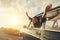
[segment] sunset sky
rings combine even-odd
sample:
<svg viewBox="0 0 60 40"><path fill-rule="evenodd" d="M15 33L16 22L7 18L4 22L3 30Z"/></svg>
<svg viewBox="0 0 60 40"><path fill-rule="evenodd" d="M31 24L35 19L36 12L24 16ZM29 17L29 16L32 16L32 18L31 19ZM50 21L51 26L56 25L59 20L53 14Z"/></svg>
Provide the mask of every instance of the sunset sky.
<svg viewBox="0 0 60 40"><path fill-rule="evenodd" d="M32 17L44 11L44 10L46 6L46 5L51 4L53 5L53 7L59 6L60 4L60 0L0 0L0 27L8 25L28 25L29 21L25 13L28 12L29 16Z"/></svg>

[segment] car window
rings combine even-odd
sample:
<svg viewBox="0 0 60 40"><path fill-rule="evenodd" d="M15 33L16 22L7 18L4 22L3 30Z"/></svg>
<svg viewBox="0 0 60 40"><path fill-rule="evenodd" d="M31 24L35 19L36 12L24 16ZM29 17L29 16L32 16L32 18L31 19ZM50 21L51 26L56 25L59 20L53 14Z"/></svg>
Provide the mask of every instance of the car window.
<svg viewBox="0 0 60 40"><path fill-rule="evenodd" d="M57 20L58 24L58 27L60 27L60 20Z"/></svg>
<svg viewBox="0 0 60 40"><path fill-rule="evenodd" d="M60 20L55 20L57 21L46 21L45 28L46 29L51 29L56 30L60 30Z"/></svg>
<svg viewBox="0 0 60 40"><path fill-rule="evenodd" d="M45 29L49 29L52 28L54 21L46 21L45 28Z"/></svg>

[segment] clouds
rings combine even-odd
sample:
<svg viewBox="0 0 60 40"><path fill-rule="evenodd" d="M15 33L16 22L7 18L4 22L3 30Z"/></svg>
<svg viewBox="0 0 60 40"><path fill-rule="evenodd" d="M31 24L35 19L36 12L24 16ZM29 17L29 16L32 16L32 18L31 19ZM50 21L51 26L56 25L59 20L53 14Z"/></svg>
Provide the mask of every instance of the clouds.
<svg viewBox="0 0 60 40"><path fill-rule="evenodd" d="M40 13L43 12L47 4L52 3L53 4L53 7L60 5L60 0L0 0L0 18L2 18L3 17L3 19L2 20L4 21L6 19L4 19L4 16L6 18L7 15L12 15L13 16L13 15L19 15L20 19L21 20L22 17L22 21L21 22L22 22L22 24L24 24L27 23L28 24L27 22L28 20L25 14L25 12L27 11L30 17L34 17L36 15ZM2 25L4 23L2 22L0 24ZM1 14L1 12L3 11L3 13ZM5 15L6 13L7 15ZM7 22L7 21L5 21L5 22ZM2 11L1 8L2 8ZM25 19L23 20L23 19ZM5 10L6 10L6 11ZM5 12L4 12L5 11ZM4 14L4 15L3 14ZM25 17L26 17L26 18ZM3 20L4 19L4 20ZM26 21L27 20L27 21ZM2 23L2 24L1 24ZM5 24L6 24L6 23Z"/></svg>
<svg viewBox="0 0 60 40"><path fill-rule="evenodd" d="M54 8L55 7L60 5L60 0L44 0L43 3L43 7L44 7L49 4L52 4Z"/></svg>
<svg viewBox="0 0 60 40"><path fill-rule="evenodd" d="M23 0L25 1L22 0L22 4L31 17L32 17L40 13L45 10L45 8L48 4L52 4L54 8L55 7L58 6L60 4L60 0Z"/></svg>
<svg viewBox="0 0 60 40"><path fill-rule="evenodd" d="M41 6L42 1L40 0L36 1L38 0L30 0L26 1L28 8L37 7L37 6Z"/></svg>
<svg viewBox="0 0 60 40"><path fill-rule="evenodd" d="M16 6L18 5L24 7L25 9L30 10L30 9L33 9L33 8L36 9L37 8L38 9L38 8L41 9L41 8L44 8L47 4L52 3L54 7L54 5L58 4L59 6L60 0L0 0L0 6ZM40 7L40 8L39 7Z"/></svg>
<svg viewBox="0 0 60 40"><path fill-rule="evenodd" d="M11 6L17 9L17 10L22 10L23 9L23 10L28 12L31 17L31 15L34 16L42 12L42 10L43 12L47 4L52 3L53 5L53 7L60 5L60 0L0 0L0 8L1 6L4 7L11 7ZM21 8L22 9L20 9L20 8ZM22 12L23 12L24 11L22 11Z"/></svg>
<svg viewBox="0 0 60 40"><path fill-rule="evenodd" d="M60 0L54 0L52 1L53 7L60 6Z"/></svg>
<svg viewBox="0 0 60 40"><path fill-rule="evenodd" d="M34 16L36 15L42 11L42 7L43 3L42 5L42 0L25 0L23 4L22 2L23 5L25 9L26 7L26 10L32 18Z"/></svg>
<svg viewBox="0 0 60 40"><path fill-rule="evenodd" d="M0 0L0 6L5 7L7 7L14 6L19 4L19 0Z"/></svg>

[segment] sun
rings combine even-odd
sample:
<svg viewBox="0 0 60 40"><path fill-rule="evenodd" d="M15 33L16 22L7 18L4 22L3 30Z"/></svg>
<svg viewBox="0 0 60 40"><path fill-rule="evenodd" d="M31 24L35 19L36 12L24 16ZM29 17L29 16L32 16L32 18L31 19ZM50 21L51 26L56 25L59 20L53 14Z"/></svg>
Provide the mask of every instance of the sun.
<svg viewBox="0 0 60 40"><path fill-rule="evenodd" d="M11 16L10 19L10 24L13 25L19 25L19 17L15 16Z"/></svg>

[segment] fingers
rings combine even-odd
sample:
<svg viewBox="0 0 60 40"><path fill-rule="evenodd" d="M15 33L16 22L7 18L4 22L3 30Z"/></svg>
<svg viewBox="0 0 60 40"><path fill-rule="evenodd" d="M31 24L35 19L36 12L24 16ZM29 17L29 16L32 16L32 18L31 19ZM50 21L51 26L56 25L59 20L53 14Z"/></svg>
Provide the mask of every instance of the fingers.
<svg viewBox="0 0 60 40"><path fill-rule="evenodd" d="M28 15L28 13L26 12L27 17Z"/></svg>

